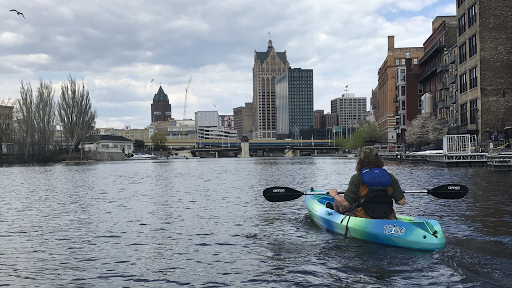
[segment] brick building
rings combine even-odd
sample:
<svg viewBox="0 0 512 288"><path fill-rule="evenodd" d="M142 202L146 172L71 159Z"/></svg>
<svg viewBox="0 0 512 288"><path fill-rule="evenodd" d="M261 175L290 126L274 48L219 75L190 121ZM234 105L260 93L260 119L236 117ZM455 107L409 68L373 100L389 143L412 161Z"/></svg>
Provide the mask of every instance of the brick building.
<svg viewBox="0 0 512 288"><path fill-rule="evenodd" d="M250 139L252 139L253 111L253 103L249 102L244 104L246 105L234 108L233 111L235 129L237 132L237 137L239 138L245 135Z"/></svg>
<svg viewBox="0 0 512 288"><path fill-rule="evenodd" d="M434 116L438 119L444 119L448 120L450 105L448 100L451 92L449 83L450 65L454 65L455 59L447 57L450 47L454 47L457 42L457 16L438 16L432 22L432 33L429 37L423 44L424 50L424 54L419 60L419 64L423 69L424 72L419 76L419 81L423 86L424 93L429 93L433 96L432 107L428 107L428 111L432 111Z"/></svg>
<svg viewBox="0 0 512 288"><path fill-rule="evenodd" d="M169 104L169 99L167 94L163 90L161 85L158 90L157 94L154 95L153 102L151 105L151 124L160 121L166 121L172 119L171 110L171 104Z"/></svg>
<svg viewBox="0 0 512 288"><path fill-rule="evenodd" d="M378 71L378 90L377 94L378 108L378 113L374 113L380 130L384 132L384 135L382 141L391 143L396 142L396 132L397 104L395 100L396 92L396 83L395 79L396 75L396 70L398 66L405 66L406 53L410 53L413 63L417 62L423 55L423 47L416 47L394 48L394 36L388 36L388 46L386 58Z"/></svg>
<svg viewBox="0 0 512 288"><path fill-rule="evenodd" d="M494 131L503 132L505 127L512 126L512 24L510 17L512 13L512 1L502 0L487 1L481 0L456 0L457 8L458 31L457 35L458 57L458 127L453 132L477 135L479 141L488 140Z"/></svg>

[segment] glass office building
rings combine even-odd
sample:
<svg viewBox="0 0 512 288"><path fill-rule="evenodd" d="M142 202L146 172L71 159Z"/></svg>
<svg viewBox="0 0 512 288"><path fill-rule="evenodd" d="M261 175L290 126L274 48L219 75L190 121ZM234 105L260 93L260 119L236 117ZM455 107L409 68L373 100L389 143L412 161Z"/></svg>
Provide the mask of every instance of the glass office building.
<svg viewBox="0 0 512 288"><path fill-rule="evenodd" d="M313 99L313 69L288 68L280 76L276 78L276 133L277 139L300 139L300 130L313 129L313 114L314 110Z"/></svg>

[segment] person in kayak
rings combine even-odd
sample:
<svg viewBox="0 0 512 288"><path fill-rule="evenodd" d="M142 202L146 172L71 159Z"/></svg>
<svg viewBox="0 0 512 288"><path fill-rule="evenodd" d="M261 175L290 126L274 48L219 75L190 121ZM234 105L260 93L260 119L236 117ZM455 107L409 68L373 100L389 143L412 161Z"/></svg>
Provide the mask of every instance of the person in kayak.
<svg viewBox="0 0 512 288"><path fill-rule="evenodd" d="M405 197L398 180L390 173L383 169L384 164L383 160L379 156L376 149L372 147L364 147L359 150L359 155L356 167L357 173L352 176L349 182L349 186L342 197L335 188L328 191L329 195L334 199L334 205L328 201L325 206L342 214L364 218L391 219L395 219L396 214L393 208L393 199L396 204L401 205L405 204Z"/></svg>

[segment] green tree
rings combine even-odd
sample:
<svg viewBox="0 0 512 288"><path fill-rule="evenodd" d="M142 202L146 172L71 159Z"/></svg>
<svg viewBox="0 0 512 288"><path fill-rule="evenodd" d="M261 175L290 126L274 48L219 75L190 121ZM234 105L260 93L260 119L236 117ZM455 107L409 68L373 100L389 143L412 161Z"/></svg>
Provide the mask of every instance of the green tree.
<svg viewBox="0 0 512 288"><path fill-rule="evenodd" d="M142 150L144 148L145 144L144 140L135 140L134 143L134 148L138 150Z"/></svg>
<svg viewBox="0 0 512 288"><path fill-rule="evenodd" d="M151 137L152 144L154 145L154 150L167 150L167 148L165 145L167 141L167 138L165 134L161 132L155 132Z"/></svg>
<svg viewBox="0 0 512 288"><path fill-rule="evenodd" d="M375 122L370 122L361 126L354 132L350 138L344 139L340 137L336 138L336 144L339 148L343 150L348 149L357 149L365 146L365 139L370 138L374 138L379 139L383 135L378 126Z"/></svg>

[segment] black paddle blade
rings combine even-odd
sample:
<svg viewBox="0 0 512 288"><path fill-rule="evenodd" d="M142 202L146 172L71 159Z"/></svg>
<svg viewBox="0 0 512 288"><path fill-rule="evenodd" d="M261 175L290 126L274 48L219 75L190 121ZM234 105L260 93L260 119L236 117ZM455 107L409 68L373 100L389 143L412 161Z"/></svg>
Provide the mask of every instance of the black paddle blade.
<svg viewBox="0 0 512 288"><path fill-rule="evenodd" d="M286 187L268 187L270 188L266 188L263 192L263 197L264 195L265 199L271 202L281 202L294 200L304 195L304 193L295 189Z"/></svg>
<svg viewBox="0 0 512 288"><path fill-rule="evenodd" d="M428 194L438 198L445 199L460 199L466 196L469 191L468 187L464 185L456 184L446 184L434 188L430 190L428 190Z"/></svg>

